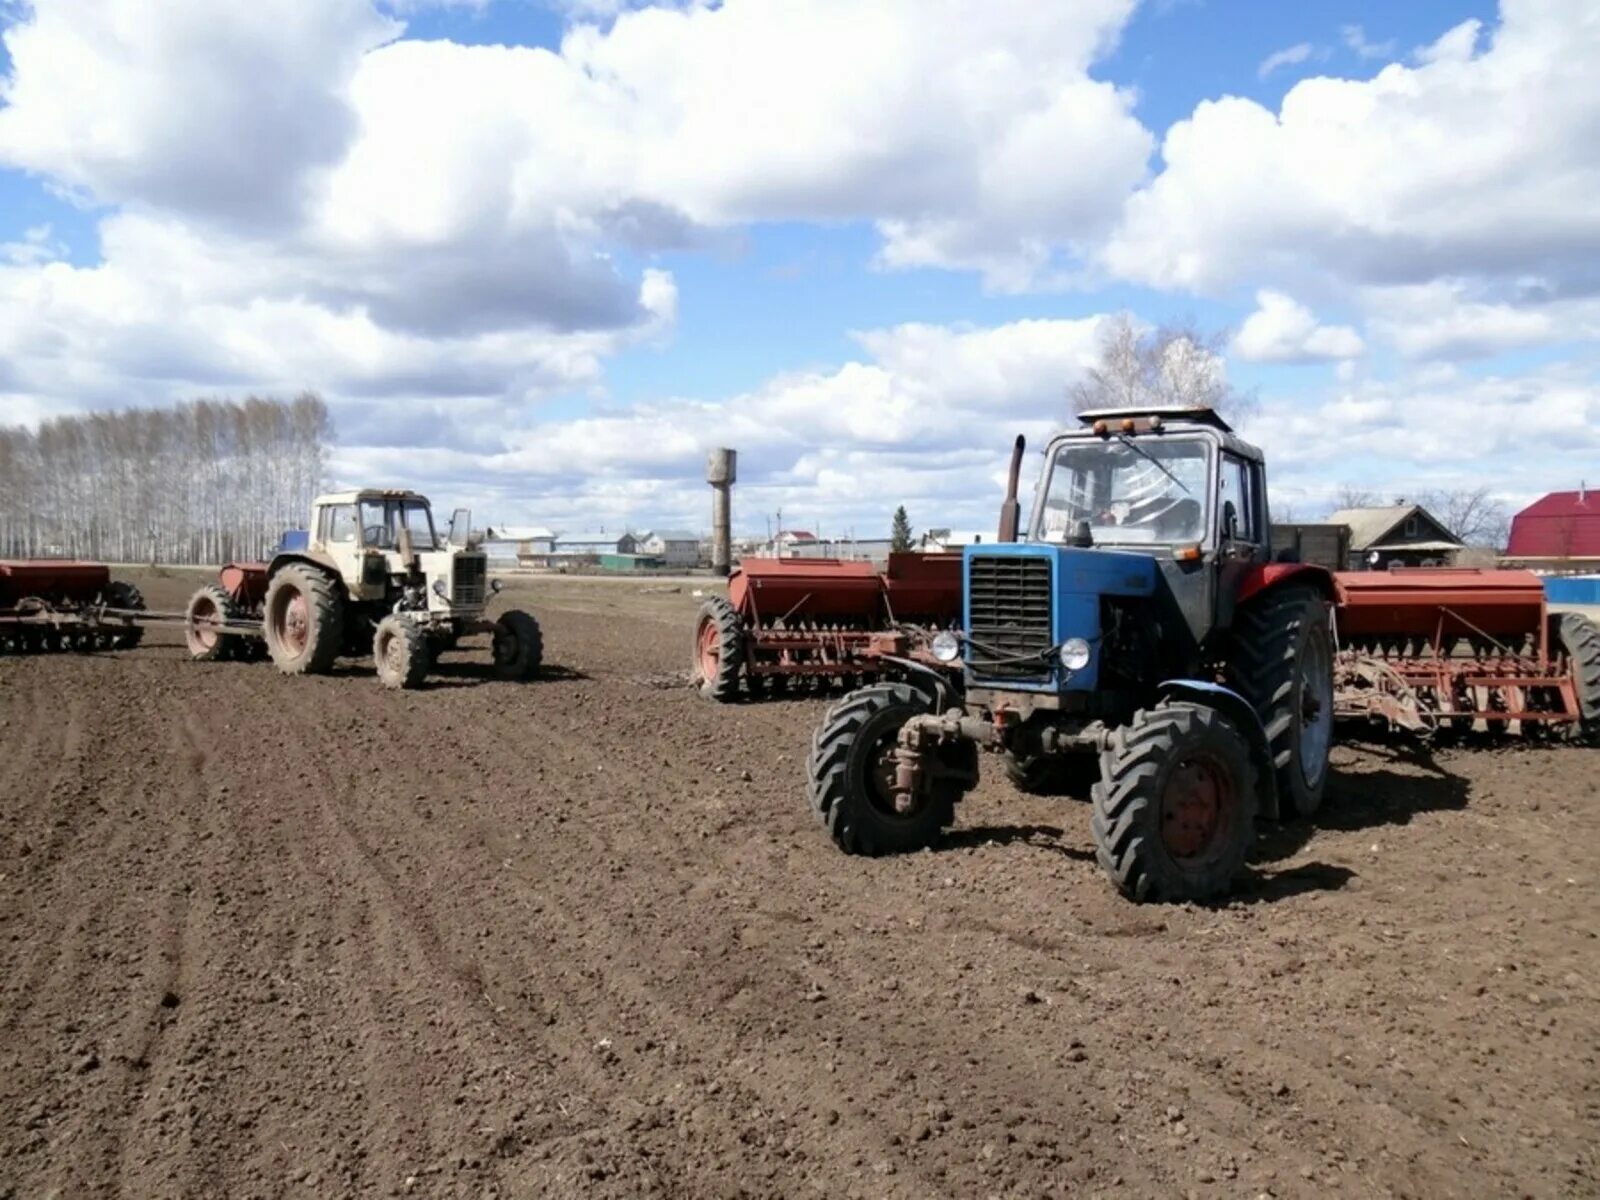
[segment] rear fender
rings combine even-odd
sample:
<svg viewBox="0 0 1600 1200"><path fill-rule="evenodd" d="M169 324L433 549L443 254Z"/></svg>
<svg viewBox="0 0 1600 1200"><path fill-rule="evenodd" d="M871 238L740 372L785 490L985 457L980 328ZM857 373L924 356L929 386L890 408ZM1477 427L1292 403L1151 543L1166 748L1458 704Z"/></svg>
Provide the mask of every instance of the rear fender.
<svg viewBox="0 0 1600 1200"><path fill-rule="evenodd" d="M1318 565L1301 563L1267 563L1253 565L1240 578L1235 596L1235 606L1241 606L1258 595L1292 582L1297 585L1312 587L1329 602L1335 602L1336 594L1333 573Z"/></svg>
<svg viewBox="0 0 1600 1200"><path fill-rule="evenodd" d="M1246 699L1238 693L1220 684L1200 680L1180 679L1164 681L1157 689L1159 698L1181 700L1206 705L1223 713L1239 730L1246 740L1257 775L1258 809L1261 816L1275 821L1279 816L1279 805L1274 771L1267 734L1258 714Z"/></svg>
<svg viewBox="0 0 1600 1200"><path fill-rule="evenodd" d="M337 566L330 557L312 552L305 553L280 553L274 556L267 569L267 575L269 580L286 566L297 563L307 565L328 575L337 585L341 595L348 599L347 591Z"/></svg>

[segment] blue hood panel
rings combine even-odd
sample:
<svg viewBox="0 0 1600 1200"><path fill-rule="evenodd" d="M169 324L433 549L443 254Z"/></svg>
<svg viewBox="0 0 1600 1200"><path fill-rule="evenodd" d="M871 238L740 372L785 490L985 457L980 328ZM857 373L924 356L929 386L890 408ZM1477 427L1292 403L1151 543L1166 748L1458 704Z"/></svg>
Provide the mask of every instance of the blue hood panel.
<svg viewBox="0 0 1600 1200"><path fill-rule="evenodd" d="M971 564L975 558L1012 557L1044 558L1051 562L1052 642L1055 646L1074 636L1089 641L1092 653L1087 667L1070 674L1057 662L1052 665L1050 678L1015 679L1008 677L986 677L970 666L971 651L969 647L969 676L973 682L1013 690L1048 691L1093 691L1099 683L1102 596L1139 597L1154 595L1159 573L1153 556L1114 550L1088 549L1041 543L1000 543L969 546L964 549L963 576L963 628L971 629Z"/></svg>

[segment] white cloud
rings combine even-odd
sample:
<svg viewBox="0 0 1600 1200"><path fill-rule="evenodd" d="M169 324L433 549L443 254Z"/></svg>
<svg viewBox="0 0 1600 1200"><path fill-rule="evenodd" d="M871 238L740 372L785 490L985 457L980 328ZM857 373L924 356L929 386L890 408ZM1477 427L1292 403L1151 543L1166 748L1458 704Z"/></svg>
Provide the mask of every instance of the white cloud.
<svg viewBox="0 0 1600 1200"><path fill-rule="evenodd" d="M1378 44L1367 40L1363 26L1357 24L1348 24L1341 27L1341 37L1347 47L1363 59L1386 58L1393 55L1396 43L1393 39Z"/></svg>
<svg viewBox="0 0 1600 1200"><path fill-rule="evenodd" d="M1371 315L1369 325L1375 335L1410 359L1479 359L1521 349L1560 342L1590 342L1600 338L1600 296L1562 296L1537 285L1495 290L1469 286L1458 280L1439 280L1423 284L1365 289L1361 300Z"/></svg>
<svg viewBox="0 0 1600 1200"><path fill-rule="evenodd" d="M1307 42L1302 42L1270 54L1258 66L1258 78L1264 79L1280 68L1305 62L1310 58L1313 52L1313 46Z"/></svg>
<svg viewBox="0 0 1600 1200"><path fill-rule="evenodd" d="M1243 282L1295 290L1309 281L1377 285L1424 283L1447 275L1510 282L1534 276L1555 288L1600 288L1593 265L1600 246L1600 157L1593 131L1600 126L1600 89L1593 85L1592 65L1600 56L1600 7L1573 0L1504 0L1502 22L1484 52L1474 53L1476 33L1463 27L1443 36L1416 66L1391 64L1369 81L1310 78L1290 89L1278 113L1238 96L1203 102L1163 139L1161 175L1132 198L1100 261L1119 277L1160 287L1215 291Z"/></svg>
<svg viewBox="0 0 1600 1200"><path fill-rule="evenodd" d="M638 520L704 526L709 499L701 479L707 448L731 444L741 452L736 504L746 529L759 526L753 514L781 508L798 518L837 529L905 501L927 523L985 522L992 516L1011 438L1020 431L1038 444L1068 419L1067 386L1095 356L1101 317L1074 320L1028 320L985 329L913 324L857 334L863 357L831 369L778 374L756 389L719 401L680 399L511 428L499 453L427 450L416 461L432 478L459 480L463 491L501 505L496 519L618 524ZM382 477L407 461L407 449L353 445L342 448L334 467L347 478Z"/></svg>
<svg viewBox="0 0 1600 1200"><path fill-rule="evenodd" d="M1233 351L1246 361L1288 363L1349 359L1364 354L1365 346L1357 331L1349 326L1320 325L1311 310L1285 294L1268 289L1257 292L1257 309L1246 318L1233 342Z"/></svg>
<svg viewBox="0 0 1600 1200"><path fill-rule="evenodd" d="M676 300L670 276L622 271L613 252L693 245L709 231L764 220L877 220L885 232L884 264L977 266L1002 286L1023 286L1050 256L1040 245L1105 229L1144 168L1151 139L1131 113L1133 96L1088 75L1130 15L1134 0L1051 6L1008 0L983 7L907 0L801 0L607 10L608 25L575 24L558 49L397 40L400 14L439 0L167 0L153 21L144 0L39 0L3 36L13 64L0 110L0 164L24 168L113 211L101 220L102 265L83 269L50 262L27 242L8 247L0 297L17 374L55 406L208 387L281 385L368 394L502 395L514 401L598 380L604 356L670 328Z"/></svg>
<svg viewBox="0 0 1600 1200"><path fill-rule="evenodd" d="M1326 506L1337 484L1363 484L1394 495L1416 494L1424 489L1489 486L1503 496L1530 497L1558 486L1575 486L1600 454L1600 380L1592 367L1558 364L1524 375L1473 378L1426 369L1395 378L1346 385L1320 404L1277 402L1269 404L1256 428L1268 457L1274 495L1292 499L1309 511Z"/></svg>
<svg viewBox="0 0 1600 1200"><path fill-rule="evenodd" d="M230 0L164 3L156 20L140 0L37 0L28 19L4 31L13 71L0 92L0 162L40 172L103 203L134 202L259 226L293 221L313 171L338 161L358 131L345 92L365 53L398 34L401 26L380 16L366 0Z"/></svg>

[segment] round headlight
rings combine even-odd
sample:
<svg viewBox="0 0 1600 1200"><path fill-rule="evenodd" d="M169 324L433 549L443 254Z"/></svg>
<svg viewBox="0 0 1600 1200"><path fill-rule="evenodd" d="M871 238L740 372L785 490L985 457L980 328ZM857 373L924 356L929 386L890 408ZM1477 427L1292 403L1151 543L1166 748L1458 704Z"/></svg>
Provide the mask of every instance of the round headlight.
<svg viewBox="0 0 1600 1200"><path fill-rule="evenodd" d="M1070 638L1061 645L1059 653L1060 661L1065 668L1072 671L1080 670L1088 665L1091 655L1090 643L1081 638Z"/></svg>
<svg viewBox="0 0 1600 1200"><path fill-rule="evenodd" d="M950 663L958 659L961 653L961 645L959 637L953 632L946 630L938 633L931 642L932 653L937 660L943 663Z"/></svg>

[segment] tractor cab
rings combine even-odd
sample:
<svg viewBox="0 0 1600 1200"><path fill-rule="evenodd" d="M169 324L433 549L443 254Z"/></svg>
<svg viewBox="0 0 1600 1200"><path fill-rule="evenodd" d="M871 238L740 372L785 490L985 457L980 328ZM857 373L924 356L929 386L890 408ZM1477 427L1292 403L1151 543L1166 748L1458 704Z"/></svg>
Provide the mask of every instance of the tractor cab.
<svg viewBox="0 0 1600 1200"><path fill-rule="evenodd" d="M486 574L484 557L464 546L470 518L463 509L457 512L446 534L436 529L428 497L408 490L364 489L321 496L314 502L306 549L309 555L326 563L342 581L354 601L383 602L396 588L414 587L423 608L464 617L484 604Z"/></svg>

